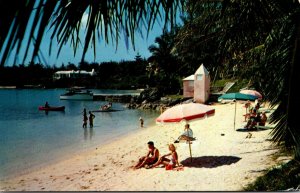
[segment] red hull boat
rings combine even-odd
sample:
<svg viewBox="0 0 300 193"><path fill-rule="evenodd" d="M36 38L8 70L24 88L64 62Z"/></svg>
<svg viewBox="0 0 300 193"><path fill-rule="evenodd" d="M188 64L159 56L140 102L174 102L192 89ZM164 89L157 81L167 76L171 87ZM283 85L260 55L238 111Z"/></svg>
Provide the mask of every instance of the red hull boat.
<svg viewBox="0 0 300 193"><path fill-rule="evenodd" d="M65 110L65 106L53 107L49 107L39 106L38 110L39 108L39 110L50 111L64 111Z"/></svg>

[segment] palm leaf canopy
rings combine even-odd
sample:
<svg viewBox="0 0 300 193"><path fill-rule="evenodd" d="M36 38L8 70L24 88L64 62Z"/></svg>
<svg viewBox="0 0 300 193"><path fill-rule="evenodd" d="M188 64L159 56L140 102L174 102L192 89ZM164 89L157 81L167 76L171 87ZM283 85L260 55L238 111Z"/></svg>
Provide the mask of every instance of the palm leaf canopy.
<svg viewBox="0 0 300 193"><path fill-rule="evenodd" d="M38 56L39 48L46 31L51 32L51 42L49 52L50 53L53 40L59 43L58 55L63 45L70 41L74 50L74 54L76 54L77 49L81 42L79 35L83 17L86 13L88 17L85 27L85 36L83 42L83 46L82 61L90 45L94 50L94 55L96 55L96 41L105 40L105 42L114 41L117 46L120 33L124 34L125 38L130 39L134 47L134 35L136 31L142 31L143 27L148 33L158 19L163 20L166 28L169 22L172 26L176 21L176 14L178 9L184 5L184 0L178 0L174 1L168 0L121 0L59 0L55 1L51 0L11 0L9 1L0 1L0 49L1 65L3 66L13 50L16 49L16 59L22 45L26 44L26 50L23 62L28 55L30 46L34 45L34 50L31 56L32 61ZM26 36L29 36L28 41Z"/></svg>

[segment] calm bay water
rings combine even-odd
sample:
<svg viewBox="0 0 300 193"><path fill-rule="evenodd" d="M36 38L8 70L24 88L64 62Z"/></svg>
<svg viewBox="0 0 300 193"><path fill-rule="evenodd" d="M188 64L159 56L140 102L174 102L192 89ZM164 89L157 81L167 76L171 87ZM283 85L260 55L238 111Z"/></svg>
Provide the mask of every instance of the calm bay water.
<svg viewBox="0 0 300 193"><path fill-rule="evenodd" d="M113 108L118 109L123 109L123 111L99 113L95 112L94 128L82 129L82 112L85 107L87 111L98 109L100 105L106 104L106 101L76 101L60 100L58 96L66 91L62 89L45 90L41 89L20 89L0 89L0 179L27 172L31 170L61 159L66 156L70 156L85 150L95 147L113 140L129 133L140 131L138 118L141 116L144 118L146 127L155 123L155 119L158 115L157 112L125 109L122 104L118 103L113 103ZM65 112L50 112L46 113L38 110L38 106L44 105L46 100L51 106L60 106L64 105L66 108ZM123 93L128 93L133 91L99 90L93 90L94 93Z"/></svg>

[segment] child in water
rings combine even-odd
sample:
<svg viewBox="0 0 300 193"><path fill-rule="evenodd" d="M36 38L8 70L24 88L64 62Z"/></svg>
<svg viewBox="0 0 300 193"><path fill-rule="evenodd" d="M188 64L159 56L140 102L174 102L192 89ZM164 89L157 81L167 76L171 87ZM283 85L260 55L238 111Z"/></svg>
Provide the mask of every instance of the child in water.
<svg viewBox="0 0 300 193"><path fill-rule="evenodd" d="M141 116L139 119L140 123L140 127L143 127L144 121Z"/></svg>

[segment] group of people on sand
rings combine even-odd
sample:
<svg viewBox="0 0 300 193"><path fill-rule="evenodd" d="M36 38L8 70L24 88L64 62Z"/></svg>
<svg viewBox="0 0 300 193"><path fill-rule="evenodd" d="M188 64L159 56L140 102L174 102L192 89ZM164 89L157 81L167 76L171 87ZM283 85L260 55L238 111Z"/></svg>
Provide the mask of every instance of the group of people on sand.
<svg viewBox="0 0 300 193"><path fill-rule="evenodd" d="M84 108L83 113L83 123L82 127L85 128L87 128L87 121L89 121L90 128L93 128L93 121L95 117L95 116L90 110L89 112L89 116L88 118L86 108Z"/></svg>
<svg viewBox="0 0 300 193"><path fill-rule="evenodd" d="M267 119L266 112L259 112L260 104L260 102L258 101L256 101L255 106L252 108L250 103L245 104L248 105L245 107L251 109L248 111L250 112L245 115L245 119L247 122L245 129L255 129L256 126L265 126Z"/></svg>
<svg viewBox="0 0 300 193"><path fill-rule="evenodd" d="M168 153L164 155L160 156L159 150L154 146L154 142L150 140L147 144L149 149L146 155L147 156L142 156L138 161L134 168L137 169L144 167L147 169L154 168L162 164L166 167L167 170L170 170L176 167L180 167L183 165L179 164L178 158L178 154L177 154L175 145L172 143L168 145L169 153ZM189 142L195 139L194 137L193 139L193 133L188 123L185 126L184 133L180 135L176 141L173 143L178 143L180 139L181 140L185 140Z"/></svg>
<svg viewBox="0 0 300 193"><path fill-rule="evenodd" d="M178 155L175 148L174 144L169 144L168 147L170 152L160 157L159 150L154 146L154 142L150 141L147 143L149 149L146 156L140 157L138 163L133 167L136 169L138 169L144 167L147 169L153 168L158 166L161 164L162 164L167 167L169 166L169 168L174 168L177 166L181 166L178 161ZM170 158L166 158L169 157L170 155Z"/></svg>

